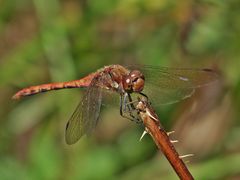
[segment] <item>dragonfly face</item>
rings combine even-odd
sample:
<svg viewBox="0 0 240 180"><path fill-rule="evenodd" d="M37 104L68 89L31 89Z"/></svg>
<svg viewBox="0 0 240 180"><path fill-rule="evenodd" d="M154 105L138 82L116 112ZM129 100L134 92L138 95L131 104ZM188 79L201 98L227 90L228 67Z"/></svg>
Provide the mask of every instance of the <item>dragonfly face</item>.
<svg viewBox="0 0 240 180"><path fill-rule="evenodd" d="M130 70L122 66L118 65L112 65L114 66L105 67L107 68L103 70L99 80L101 82L96 85L103 88L107 87L108 90L112 90L117 92L121 94L129 93L130 94L136 92L134 93L139 93L144 89L145 79L144 75L138 70Z"/></svg>
<svg viewBox="0 0 240 180"><path fill-rule="evenodd" d="M134 92L138 92L137 93L142 91L144 87L145 82L145 78L143 74L139 71L138 70L134 70L132 71L128 74L128 75L123 78L123 88L126 92L130 93Z"/></svg>

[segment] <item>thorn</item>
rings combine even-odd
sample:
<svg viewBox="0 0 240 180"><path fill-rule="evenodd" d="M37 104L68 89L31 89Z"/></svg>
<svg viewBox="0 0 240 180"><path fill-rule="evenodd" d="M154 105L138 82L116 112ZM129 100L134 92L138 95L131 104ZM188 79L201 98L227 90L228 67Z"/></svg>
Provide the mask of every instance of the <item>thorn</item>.
<svg viewBox="0 0 240 180"><path fill-rule="evenodd" d="M169 141L173 144L174 143L178 143L180 141L176 140L171 140Z"/></svg>
<svg viewBox="0 0 240 180"><path fill-rule="evenodd" d="M189 154L180 156L178 157L181 159L188 157L191 157L195 155L193 154Z"/></svg>
<svg viewBox="0 0 240 180"><path fill-rule="evenodd" d="M139 140L140 142L142 140L144 136L148 133L145 129Z"/></svg>
<svg viewBox="0 0 240 180"><path fill-rule="evenodd" d="M171 132L167 132L168 137L169 136L174 133L176 132L174 131L169 131Z"/></svg>
<svg viewBox="0 0 240 180"><path fill-rule="evenodd" d="M160 121L154 117L147 109L146 111L147 115L148 115L154 120L157 122Z"/></svg>

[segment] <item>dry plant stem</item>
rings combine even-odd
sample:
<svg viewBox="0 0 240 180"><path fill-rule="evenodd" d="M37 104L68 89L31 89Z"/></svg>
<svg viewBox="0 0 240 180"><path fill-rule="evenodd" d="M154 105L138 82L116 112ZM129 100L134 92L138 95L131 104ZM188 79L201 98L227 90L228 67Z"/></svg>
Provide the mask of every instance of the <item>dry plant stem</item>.
<svg viewBox="0 0 240 180"><path fill-rule="evenodd" d="M190 180L194 179L193 177L184 163L177 152L175 148L171 142L168 135L167 134L163 128L159 128L159 124L155 119L156 117L157 119L156 115L154 115L154 119L150 116L145 112L141 112L140 115L142 119L144 124L147 131L151 136L155 142L155 143L160 150L161 150L168 160L172 166L179 177L180 179L185 180Z"/></svg>

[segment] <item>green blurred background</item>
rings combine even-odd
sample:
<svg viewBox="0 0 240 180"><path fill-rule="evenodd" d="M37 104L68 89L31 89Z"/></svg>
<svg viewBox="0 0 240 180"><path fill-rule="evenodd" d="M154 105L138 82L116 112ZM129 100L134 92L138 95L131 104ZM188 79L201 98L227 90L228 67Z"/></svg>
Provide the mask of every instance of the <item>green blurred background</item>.
<svg viewBox="0 0 240 180"><path fill-rule="evenodd" d="M0 5L0 148L0 180L17 179L29 180L36 179L78 179L89 180L100 179L177 179L176 175L162 153L158 151L151 138L147 136L139 143L143 127L120 117L117 107L105 106L101 113L101 120L94 134L89 138L84 137L76 145L70 146L66 145L64 141L65 124L80 100L83 90L75 89L50 92L22 99L21 101L14 101L10 99L14 93L24 87L50 82L71 80L77 79L106 65L119 63L144 64L158 66L181 67L211 67L221 74L218 82L197 90L193 97L173 105L156 107L165 129L177 131L171 138L178 139L179 143L175 145L180 154L195 153L194 157L188 158L188 166L196 179L240 179L240 125L239 121L240 111L240 10L240 0L223 1L215 0L188 0L184 1L150 0L123 0L119 1L109 0L32 0L1 0Z"/></svg>

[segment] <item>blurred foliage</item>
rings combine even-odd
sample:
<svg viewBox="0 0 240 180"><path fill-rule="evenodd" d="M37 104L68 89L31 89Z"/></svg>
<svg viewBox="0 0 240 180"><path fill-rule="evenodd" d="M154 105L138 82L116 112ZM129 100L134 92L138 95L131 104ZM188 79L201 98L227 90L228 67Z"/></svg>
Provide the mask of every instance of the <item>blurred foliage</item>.
<svg viewBox="0 0 240 180"><path fill-rule="evenodd" d="M39 0L27 1L8 0L0 2L0 124L0 176L2 180L19 179L130 179L178 179L170 165L156 148L150 137L145 137L140 144L138 140L144 128L121 118L117 109L113 110L107 106L101 113L101 122L92 137L83 139L75 145L67 146L64 141L64 131L66 122L80 98L82 90L67 90L51 92L34 96L15 102L11 100L11 96L18 90L27 86L49 82L70 80L79 78L105 65L118 63L123 64L146 64L158 66L181 67L209 67L218 71L221 76L218 83L202 88L190 99L170 106L163 106L156 109L162 121L167 130L175 129L176 133L173 138L180 139L180 144L175 146L181 154L195 152L195 157L191 158L189 167L196 179L240 179L240 125L239 121L240 91L240 0L223 1L209 0L188 0L183 2L160 0L127 0L117 1L105 0L101 1L95 0Z"/></svg>

